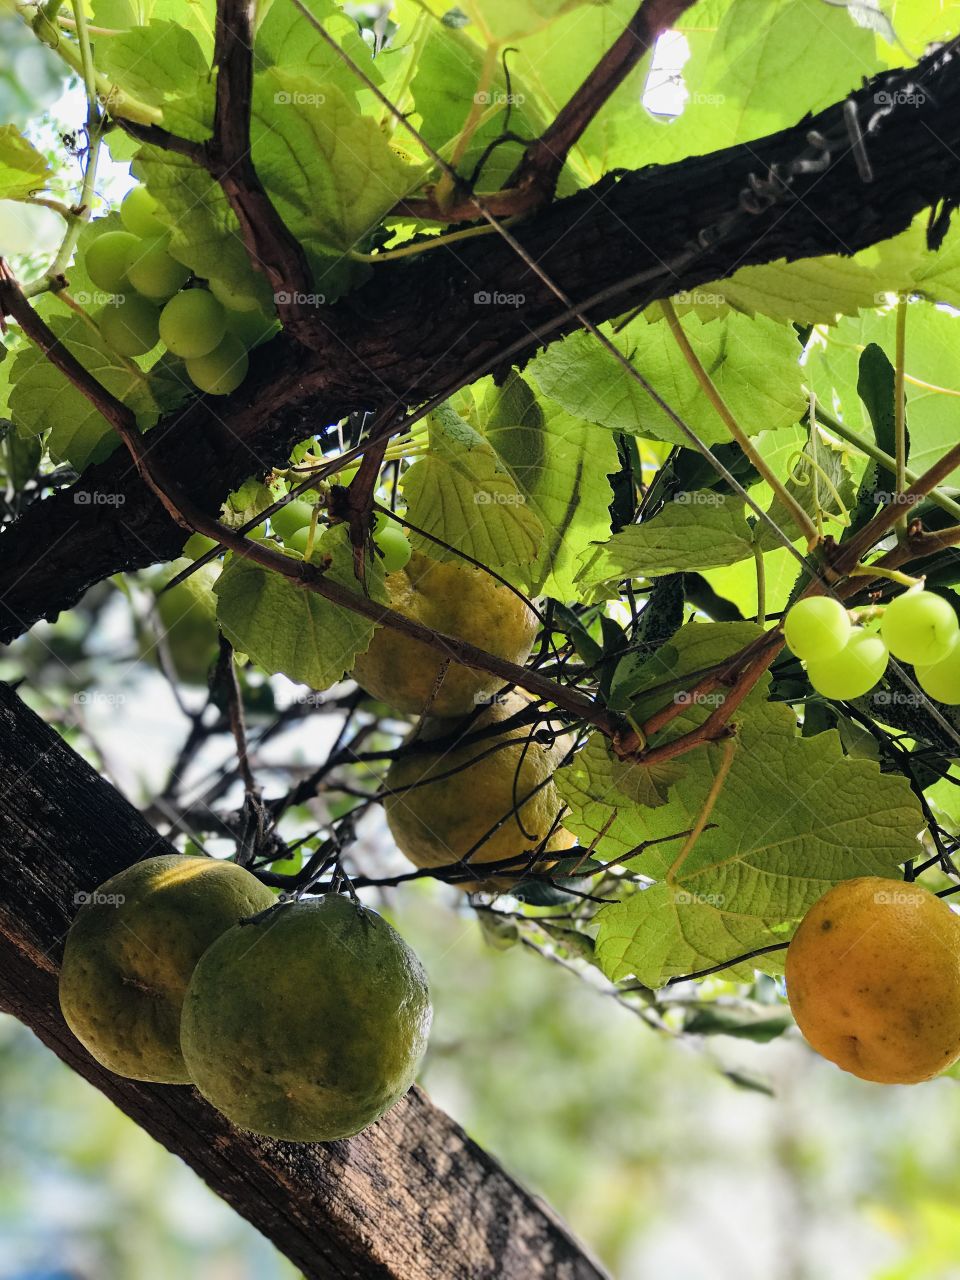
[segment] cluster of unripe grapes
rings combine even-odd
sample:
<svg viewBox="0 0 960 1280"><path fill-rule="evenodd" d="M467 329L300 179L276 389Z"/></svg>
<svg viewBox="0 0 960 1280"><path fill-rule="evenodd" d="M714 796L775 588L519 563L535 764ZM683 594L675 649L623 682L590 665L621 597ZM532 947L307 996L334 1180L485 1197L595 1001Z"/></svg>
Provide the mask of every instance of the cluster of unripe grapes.
<svg viewBox="0 0 960 1280"><path fill-rule="evenodd" d="M270 517L272 530L279 536L285 548L294 549L302 555L306 555L315 508L305 497L289 500ZM382 554L380 560L384 573L390 574L401 571L409 562L412 554L410 542L397 524L378 517L378 523L373 535L374 541ZM344 483L345 476L338 481Z"/></svg>
<svg viewBox="0 0 960 1280"><path fill-rule="evenodd" d="M805 597L790 608L784 621L785 640L795 656L803 660L812 688L827 698L843 700L861 697L875 687L885 672L890 655L913 666L917 682L930 697L947 705L960 705L960 625L951 603L935 593L913 587L884 606L878 632L854 624L842 603L828 596Z"/></svg>
<svg viewBox="0 0 960 1280"><path fill-rule="evenodd" d="M169 231L156 215L157 203L142 185L132 188L122 203L120 214L125 229L105 232L90 243L85 256L85 266L92 283L115 297L98 312L97 321L102 337L117 354L128 357L144 355L162 341L169 352L185 360L187 375L198 389L211 395L226 395L236 389L247 375L249 346L266 331L269 323L255 298L236 294L215 278L202 284L191 280L191 271L169 253Z"/></svg>

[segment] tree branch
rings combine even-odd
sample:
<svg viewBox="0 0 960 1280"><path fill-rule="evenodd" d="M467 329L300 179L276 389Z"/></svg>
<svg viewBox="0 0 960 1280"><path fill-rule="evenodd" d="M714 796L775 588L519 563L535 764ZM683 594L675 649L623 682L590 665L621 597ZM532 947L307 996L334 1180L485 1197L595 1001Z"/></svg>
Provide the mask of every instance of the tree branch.
<svg viewBox="0 0 960 1280"><path fill-rule="evenodd" d="M954 156L960 145L960 80L956 42L936 52L908 74L925 86L923 96L891 94L887 75L865 86L849 99L871 127L862 131L878 199L865 201L863 179L848 141L843 102L768 138L666 166L610 179L546 208L513 229L528 254L598 322L636 305L725 277L736 267L855 251L904 231L917 213L957 193L960 182ZM455 256L440 251L377 266L371 283L324 312L324 343L310 352L283 336L255 351L250 375L240 391L211 411L203 397L166 418L150 433L150 452L196 504L212 514L244 479L286 459L293 444L355 410L421 404L496 365L507 351L521 357L545 339L576 327L570 311L498 236L459 241ZM4 534L0 548L0 642L74 603L87 586L111 574L175 557L186 539L120 456L86 471L78 488L115 495L115 503L77 506L69 489L34 505ZM798 172L785 203L758 204L751 176L763 178L805 156L817 169ZM523 295L523 305L508 310L474 299L501 293ZM876 110L880 89L895 105Z"/></svg>
<svg viewBox="0 0 960 1280"><path fill-rule="evenodd" d="M622 34L603 56L595 68L558 114L546 131L528 148L514 172L505 185L524 196L523 211L534 208L553 197L559 177L570 151L603 106L659 38L695 0L643 0Z"/></svg>
<svg viewBox="0 0 960 1280"><path fill-rule="evenodd" d="M239 222L243 239L253 265L265 275L272 286L278 314L287 332L314 345L317 323L316 308L306 302L315 292L310 271L303 249L287 228L259 181L252 158L250 124L253 83L253 49L252 6L248 0L218 0L214 58L217 74L213 136L205 147L207 171L218 181Z"/></svg>
<svg viewBox="0 0 960 1280"><path fill-rule="evenodd" d="M353 1140L320 1145L276 1142L236 1130L190 1088L142 1084L114 1076L95 1063L65 1027L58 1006L57 975L63 936L76 910L76 894L88 893L136 859L172 851L143 818L5 686L0 686L0 774L4 779L4 820L0 830L0 1006L25 1022L56 1053L194 1169L221 1196L268 1237L311 1280L332 1277L421 1280L601 1280L603 1273L545 1207L520 1187L417 1088L377 1125Z"/></svg>

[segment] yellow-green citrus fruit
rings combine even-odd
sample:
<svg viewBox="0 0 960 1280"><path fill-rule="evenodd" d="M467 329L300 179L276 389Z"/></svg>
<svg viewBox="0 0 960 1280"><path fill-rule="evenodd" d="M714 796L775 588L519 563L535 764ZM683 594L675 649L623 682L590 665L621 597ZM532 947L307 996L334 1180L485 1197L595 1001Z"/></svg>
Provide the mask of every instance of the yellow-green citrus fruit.
<svg viewBox="0 0 960 1280"><path fill-rule="evenodd" d="M163 1083L188 1083L190 1078L180 1050L179 1028L183 998L196 963L215 939L242 919L269 907L277 899L252 874L236 865L204 857L167 855L138 862L108 880L86 899L68 933L59 986L61 1008L69 1028L98 1062L120 1076Z"/></svg>
<svg viewBox="0 0 960 1280"><path fill-rule="evenodd" d="M575 838L555 822L563 807L551 778L564 756L564 744L544 745L530 740L530 725L515 727L500 735L475 738L482 730L495 728L529 705L520 695L512 694L492 703L472 721L457 723L436 719L425 721L408 751L397 758L387 772L385 809L388 825L399 848L418 868L446 867L462 861L470 869L535 851L548 833L552 833L544 851L553 852L574 846ZM508 887L524 874L522 861L518 873L483 877L457 884L467 890ZM439 744L432 750L417 749L434 741Z"/></svg>
<svg viewBox="0 0 960 1280"><path fill-rule="evenodd" d="M481 570L459 561L439 562L414 551L403 570L386 578L390 608L433 629L464 640L515 663L523 664L531 652L537 629L537 617L521 599ZM367 651L356 659L351 675L366 691L402 713L447 717L466 715L503 685L503 680L450 661L438 689L437 684L445 659L440 652L383 625L378 628Z"/></svg>
<svg viewBox="0 0 960 1280"><path fill-rule="evenodd" d="M425 1050L432 1016L426 975L415 953L382 917L334 894L279 907L260 921L229 930L207 951L194 973L183 1008L181 1040L185 1061L200 1092L238 1127L274 1137L297 1141L328 1141L351 1136L377 1120L409 1090Z"/></svg>
<svg viewBox="0 0 960 1280"><path fill-rule="evenodd" d="M845 1070L861 1078L882 1083L916 1083L932 1078L960 1058L960 923L945 902L918 884L876 877L862 877L841 882L818 900L805 916L788 948L786 964L787 995L799 1028L813 1048Z"/></svg>
<svg viewBox="0 0 960 1280"><path fill-rule="evenodd" d="M184 581L168 591L159 591L156 602L157 615L162 626L168 651L177 677L185 683L205 685L210 666L219 652L219 642L216 617L217 598L214 589L221 571L220 561L214 560L196 570ZM181 559L172 563L163 577L171 577L190 565L188 560Z"/></svg>

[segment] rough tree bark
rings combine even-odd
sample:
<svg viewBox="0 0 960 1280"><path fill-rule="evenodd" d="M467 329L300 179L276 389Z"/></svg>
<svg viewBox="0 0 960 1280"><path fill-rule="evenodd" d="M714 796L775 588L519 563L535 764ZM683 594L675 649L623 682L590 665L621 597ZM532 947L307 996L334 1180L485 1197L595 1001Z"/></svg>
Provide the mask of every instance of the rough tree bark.
<svg viewBox="0 0 960 1280"><path fill-rule="evenodd" d="M608 177L597 186L555 203L512 229L528 253L577 301L588 300L594 322L623 312L633 305L726 277L742 266L855 251L898 234L922 210L960 196L960 62L955 41L905 73L879 77L851 95L871 170L869 184L858 164L842 102L765 139L664 166ZM498 365L510 343L524 344L528 355L545 337L577 327L554 294L494 233L377 269L370 283L325 311L326 342L311 351L282 336L257 352L250 378L232 400L212 407L201 397L169 416L151 434L151 452L205 510L212 513L242 480L286 459L293 444L353 410L419 404L454 386L470 371ZM0 548L0 642L75 603L87 587L109 575L175 557L186 537L139 479L122 449L102 464L88 469L77 488L116 495L116 505L76 504L71 489L36 504L5 532ZM804 156L825 166L795 175L789 197L749 214L740 201L751 180ZM474 302L479 293L524 295L523 307L503 308ZM827 142L825 151L809 144L812 129Z"/></svg>
<svg viewBox="0 0 960 1280"><path fill-rule="evenodd" d="M141 1084L111 1075L91 1058L64 1025L57 1000L57 973L63 938L75 910L74 898L141 857L172 851L140 814L17 698L9 686L0 685L0 1006L31 1027L43 1042L169 1149L182 1157L216 1192L276 1244L310 1278L351 1277L404 1280L597 1280L605 1275L548 1209L523 1189L417 1088L382 1121L354 1140L318 1145L275 1142L236 1130L190 1088Z"/></svg>

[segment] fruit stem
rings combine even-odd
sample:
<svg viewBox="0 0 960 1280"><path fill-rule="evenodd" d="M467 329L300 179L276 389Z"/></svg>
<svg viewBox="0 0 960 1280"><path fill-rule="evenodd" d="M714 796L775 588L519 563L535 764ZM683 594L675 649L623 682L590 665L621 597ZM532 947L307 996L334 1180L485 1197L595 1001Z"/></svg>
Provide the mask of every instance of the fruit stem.
<svg viewBox="0 0 960 1280"><path fill-rule="evenodd" d="M669 885L674 883L685 861L705 828L721 792L732 765L738 742L732 734L723 741L721 760L712 784L696 821L675 860L664 878Z"/></svg>
<svg viewBox="0 0 960 1280"><path fill-rule="evenodd" d="M875 565L858 565L850 571L848 576L852 577L863 576L884 578L908 587L922 586L924 579L911 576L898 570L882 568Z"/></svg>

